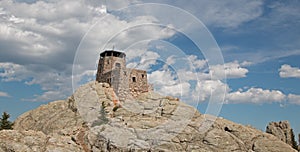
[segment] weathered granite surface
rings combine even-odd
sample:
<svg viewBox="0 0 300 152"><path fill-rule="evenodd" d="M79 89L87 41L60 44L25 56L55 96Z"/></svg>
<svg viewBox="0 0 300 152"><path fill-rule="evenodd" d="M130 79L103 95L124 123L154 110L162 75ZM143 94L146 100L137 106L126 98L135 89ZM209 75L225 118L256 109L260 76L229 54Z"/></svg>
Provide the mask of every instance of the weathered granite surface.
<svg viewBox="0 0 300 152"><path fill-rule="evenodd" d="M91 82L80 87L71 97L64 101L57 101L49 103L22 115L15 121L14 130L0 132L0 152L9 151L93 151L201 151L217 151L264 152L268 151L277 152L294 152L295 150L289 145L272 135L247 126L240 125L225 119L216 118L211 127L208 122L213 121L214 117L201 114L194 108L174 98L162 96L153 92L146 93L141 95L136 99L129 99L124 102L118 102L117 98L111 88L106 84Z"/></svg>
<svg viewBox="0 0 300 152"><path fill-rule="evenodd" d="M291 146L293 146L294 143L297 149L294 137L293 129L291 127L288 121L280 121L278 122L271 122L267 125L266 130L266 132L271 134L275 136L282 141L290 145Z"/></svg>

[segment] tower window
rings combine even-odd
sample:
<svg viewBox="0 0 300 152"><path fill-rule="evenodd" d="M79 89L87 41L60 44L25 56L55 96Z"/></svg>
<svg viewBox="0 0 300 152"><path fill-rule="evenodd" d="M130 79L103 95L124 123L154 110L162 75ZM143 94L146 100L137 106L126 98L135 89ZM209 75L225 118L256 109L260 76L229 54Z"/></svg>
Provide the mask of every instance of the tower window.
<svg viewBox="0 0 300 152"><path fill-rule="evenodd" d="M143 77L141 78L144 78L144 74L140 75Z"/></svg>
<svg viewBox="0 0 300 152"><path fill-rule="evenodd" d="M136 82L136 77L132 77L132 81L135 82Z"/></svg>
<svg viewBox="0 0 300 152"><path fill-rule="evenodd" d="M115 66L117 68L121 68L121 64L120 63L116 63Z"/></svg>

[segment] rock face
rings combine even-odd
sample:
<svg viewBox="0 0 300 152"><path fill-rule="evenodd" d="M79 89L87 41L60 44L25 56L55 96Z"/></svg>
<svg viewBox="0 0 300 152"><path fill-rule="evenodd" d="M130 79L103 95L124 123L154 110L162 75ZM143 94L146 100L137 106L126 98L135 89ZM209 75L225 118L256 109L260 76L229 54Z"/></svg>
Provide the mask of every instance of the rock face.
<svg viewBox="0 0 300 152"><path fill-rule="evenodd" d="M51 152L56 151L69 152L80 151L83 149L75 143L67 136L63 136L55 134L47 135L39 131L26 131L6 130L2 130L0 133L0 152L13 152L17 151L28 152Z"/></svg>
<svg viewBox="0 0 300 152"><path fill-rule="evenodd" d="M124 102L119 102L115 100L115 95L110 87L105 84L95 82L91 82L79 88L70 98L65 101L59 101L53 102L26 113L19 117L15 122L14 131L0 131L0 152L5 151L93 151L193 151L236 151L261 152L270 151L274 152L279 151L291 152L295 151L287 144L278 139L274 136L249 127L234 123L230 121L223 119L201 114L194 108L183 103L173 98L162 96L153 92L141 94L137 99L131 99Z"/></svg>
<svg viewBox="0 0 300 152"><path fill-rule="evenodd" d="M288 121L281 121L277 122L271 122L267 125L266 130L266 132L271 134L275 136L282 141L290 145L291 146L293 146L293 142L295 141L293 134L294 136L293 130L292 130Z"/></svg>
<svg viewBox="0 0 300 152"><path fill-rule="evenodd" d="M51 102L45 105L43 105L39 107L38 108L27 112L18 117L14 123L14 129L17 130L35 130L40 131L46 134L48 134L54 132L54 131L77 126L81 125L83 122L80 115L77 113L77 109L75 105L74 106L74 102L68 99L67 101L63 100Z"/></svg>

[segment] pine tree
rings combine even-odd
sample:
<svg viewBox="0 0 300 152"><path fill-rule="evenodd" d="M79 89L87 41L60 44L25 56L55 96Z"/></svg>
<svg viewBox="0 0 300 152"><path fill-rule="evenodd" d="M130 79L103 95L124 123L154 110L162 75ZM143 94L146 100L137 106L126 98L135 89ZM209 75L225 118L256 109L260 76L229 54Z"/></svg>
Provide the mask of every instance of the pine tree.
<svg viewBox="0 0 300 152"><path fill-rule="evenodd" d="M2 118L0 118L0 130L7 129L12 129L12 127L13 123L9 121L10 115L8 113L4 112L3 111Z"/></svg>
<svg viewBox="0 0 300 152"><path fill-rule="evenodd" d="M102 102L102 105L99 112L100 115L98 116L98 120L96 120L92 123L92 127L96 126L100 126L100 125L108 123L109 121L106 117L107 113L106 115L105 109L106 107L104 102Z"/></svg>
<svg viewBox="0 0 300 152"><path fill-rule="evenodd" d="M297 150L298 150L298 146L296 141L295 138L294 133L292 128L291 131L291 135L292 143L292 147Z"/></svg>
<svg viewBox="0 0 300 152"><path fill-rule="evenodd" d="M298 144L300 147L300 134L298 134ZM299 150L300 150L300 149L299 148Z"/></svg>

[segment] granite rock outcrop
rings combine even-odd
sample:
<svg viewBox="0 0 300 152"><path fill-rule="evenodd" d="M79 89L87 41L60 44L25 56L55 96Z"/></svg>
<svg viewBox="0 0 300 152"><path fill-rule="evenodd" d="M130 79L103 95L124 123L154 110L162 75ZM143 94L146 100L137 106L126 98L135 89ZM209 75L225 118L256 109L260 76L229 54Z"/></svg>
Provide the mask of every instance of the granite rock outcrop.
<svg viewBox="0 0 300 152"><path fill-rule="evenodd" d="M128 99L123 102L119 102L112 89L105 83L91 82L80 87L72 96L65 100L51 102L23 114L15 121L14 130L0 132L0 152L5 151L93 151L186 151L218 151L263 152L267 151L278 152L292 152L296 151L289 145L272 135L250 127L235 123L225 119L199 113L195 108L173 98L160 95L154 92L144 93L133 99Z"/></svg>
<svg viewBox="0 0 300 152"><path fill-rule="evenodd" d="M271 122L267 125L266 130L266 132L271 134L275 136L282 141L295 148L296 150L297 148L297 144L295 140L294 134L289 122L287 121L281 121L277 122Z"/></svg>

